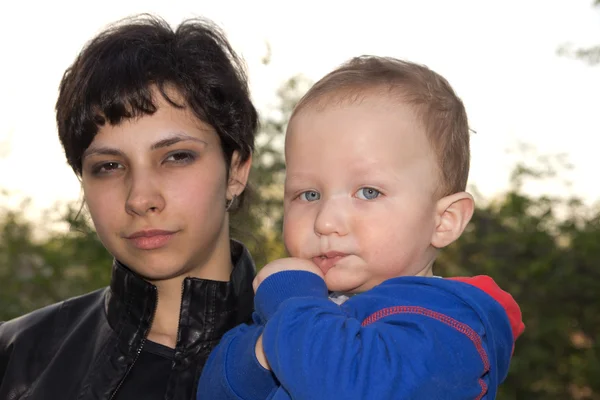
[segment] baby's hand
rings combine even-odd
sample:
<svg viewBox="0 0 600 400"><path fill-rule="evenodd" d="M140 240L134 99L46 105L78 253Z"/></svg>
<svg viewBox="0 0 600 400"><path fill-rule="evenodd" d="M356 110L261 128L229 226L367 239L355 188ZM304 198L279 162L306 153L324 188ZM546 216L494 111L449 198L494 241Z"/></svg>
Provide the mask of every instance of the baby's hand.
<svg viewBox="0 0 600 400"><path fill-rule="evenodd" d="M258 339L255 346L255 354L257 359L263 368L268 369L266 370L271 370L271 369L265 354L264 355L264 350L262 338L263 338L262 334L261 334Z"/></svg>
<svg viewBox="0 0 600 400"><path fill-rule="evenodd" d="M297 258L282 258L269 263L262 268L254 279L253 284L254 291L256 292L261 283L269 276L278 272L289 270L300 270L314 273L324 279L323 273L315 264L308 260Z"/></svg>

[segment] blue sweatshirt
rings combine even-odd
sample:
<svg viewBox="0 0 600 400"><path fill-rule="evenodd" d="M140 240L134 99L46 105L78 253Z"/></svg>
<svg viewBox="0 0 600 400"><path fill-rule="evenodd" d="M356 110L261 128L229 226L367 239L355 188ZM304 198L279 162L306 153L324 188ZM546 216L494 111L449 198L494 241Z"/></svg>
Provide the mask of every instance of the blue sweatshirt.
<svg viewBox="0 0 600 400"><path fill-rule="evenodd" d="M256 294L254 320L255 324L238 326L226 334L209 358L199 382L198 399L242 399L246 400L285 399L304 400L331 399L453 399L495 399L499 384L506 378L515 340L524 327L518 305L488 277L445 279L425 277L402 277L390 279L369 291L352 297L340 306L329 300L327 288L320 276L304 271L285 271L269 276L260 286ZM272 371L264 369L255 357L255 342L262 333L264 350Z"/></svg>

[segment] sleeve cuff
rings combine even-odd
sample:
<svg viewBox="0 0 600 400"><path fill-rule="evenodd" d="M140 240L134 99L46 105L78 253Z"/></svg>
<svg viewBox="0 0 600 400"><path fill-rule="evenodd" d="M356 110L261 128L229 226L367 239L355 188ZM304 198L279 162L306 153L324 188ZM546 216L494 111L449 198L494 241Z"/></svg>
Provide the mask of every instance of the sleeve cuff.
<svg viewBox="0 0 600 400"><path fill-rule="evenodd" d="M229 384L234 393L239 394L243 394L243 398L254 399L264 399L268 397L273 390L277 386L275 378L272 372L262 367L256 357L255 350L256 342L263 331L262 327L256 330L252 335L242 335L231 344L231 349L230 354L235 356L234 359L230 359L227 363L230 367L230 373L228 378Z"/></svg>
<svg viewBox="0 0 600 400"><path fill-rule="evenodd" d="M256 293L255 300L255 305L256 311L266 322L276 312L282 302L290 298L299 297L310 297L327 298L328 292L325 282L321 277L311 272L299 270L288 270L279 272L271 275L261 283Z"/></svg>

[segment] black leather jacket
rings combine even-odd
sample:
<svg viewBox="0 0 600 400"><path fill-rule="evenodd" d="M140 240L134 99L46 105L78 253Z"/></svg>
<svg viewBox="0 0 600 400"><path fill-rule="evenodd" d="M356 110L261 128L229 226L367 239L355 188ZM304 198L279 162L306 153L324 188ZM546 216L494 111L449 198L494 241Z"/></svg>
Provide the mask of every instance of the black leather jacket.
<svg viewBox="0 0 600 400"><path fill-rule="evenodd" d="M43 308L16 319L0 324L0 400L74 399L111 399L134 364L145 342L157 303L157 288L115 261L110 287ZM188 278L184 281L178 340L176 345L174 362L165 399L195 399L197 381L208 354L225 332L240 323L250 321L253 305L252 281L255 270L250 254L240 243L232 241L232 258L234 266L230 282L219 282Z"/></svg>

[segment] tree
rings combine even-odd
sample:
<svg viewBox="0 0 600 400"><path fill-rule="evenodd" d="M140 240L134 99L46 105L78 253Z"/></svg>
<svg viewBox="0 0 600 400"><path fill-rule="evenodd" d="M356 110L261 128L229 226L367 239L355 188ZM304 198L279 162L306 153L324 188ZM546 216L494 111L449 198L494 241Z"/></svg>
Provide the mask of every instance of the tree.
<svg viewBox="0 0 600 400"><path fill-rule="evenodd" d="M77 212L73 205L59 212L60 221L71 226L72 230L52 232L42 240L35 238L36 229L31 221L26 220L24 216L29 203L25 201L18 210L3 210L0 215L0 321L16 317L24 313L61 300L70 297L91 291L106 285L109 281L111 269L111 257L98 240L94 231L86 219L76 218ZM47 215L35 225L52 225L51 215Z"/></svg>
<svg viewBox="0 0 600 400"><path fill-rule="evenodd" d="M444 252L436 264L449 275L491 275L501 287L513 295L521 307L526 327L524 335L517 341L515 353L507 381L501 388L499 399L600 399L600 345L599 341L600 317L596 310L600 309L600 246L600 214L595 207L585 207L578 198L562 199L545 196L533 197L523 193L523 183L529 179L545 179L556 175L556 167L548 164L553 160L545 159L537 168L520 163L514 170L511 187L505 195L479 208L463 237Z"/></svg>
<svg viewBox="0 0 600 400"><path fill-rule="evenodd" d="M246 244L252 253L256 263L259 268L267 262L285 256L285 250L280 238L283 218L283 183L285 175L285 166L283 152L284 133L291 113L294 106L307 89L310 83L308 79L302 76L297 76L290 79L281 86L277 94L278 103L275 109L267 111L267 117L263 118L260 131L256 139L256 146L250 178L249 194L250 198L247 206L232 216L232 236L240 239Z"/></svg>
<svg viewBox="0 0 600 400"><path fill-rule="evenodd" d="M500 286L512 294L521 306L526 326L525 334L518 340L508 378L500 390L499 399L557 400L572 399L600 399L600 275L600 209L586 205L577 197L561 198L528 195L524 186L533 180L558 179L566 166L560 158L540 157L537 164L518 163L513 170L511 187L502 195L492 200L478 199L478 208L469 227L461 238L442 252L436 263L436 272L446 276L487 274L493 277ZM17 210L0 209L0 320L6 320L42 306L104 286L109 282L111 258L98 240L88 218L78 213L79 207L73 205L55 210L35 225L39 226L59 221L72 229L49 231L43 238L36 238L34 226L24 215L27 203ZM233 236L242 239L249 247L259 267L269 260L282 256L284 251L281 239L283 163L282 147L283 133L290 111L307 84L306 79L294 78L281 88L279 105L263 121L252 172L255 200L232 217ZM521 158L531 160L531 154Z"/></svg>
<svg viewBox="0 0 600 400"><path fill-rule="evenodd" d="M582 47L575 48L570 44L566 44L562 46L557 50L559 55L566 56L584 61L590 65L595 66L600 64L600 45L597 45L589 47ZM595 0L593 4L595 8L600 6L600 0Z"/></svg>
<svg viewBox="0 0 600 400"><path fill-rule="evenodd" d="M110 281L112 258L98 239L90 219L79 204L58 205L35 224L24 218L30 202L25 201L16 209L0 208L0 321L7 320L43 306L106 286ZM231 220L232 236L241 240L247 245L259 267L269 260L283 256L284 249L279 237L282 220L282 184L284 176L284 164L282 150L282 139L287 120L307 81L301 77L295 77L286 82L278 92L278 106L261 123L251 175L250 201L233 215ZM51 226L61 224L66 228L47 232L40 239L36 233L44 226Z"/></svg>

